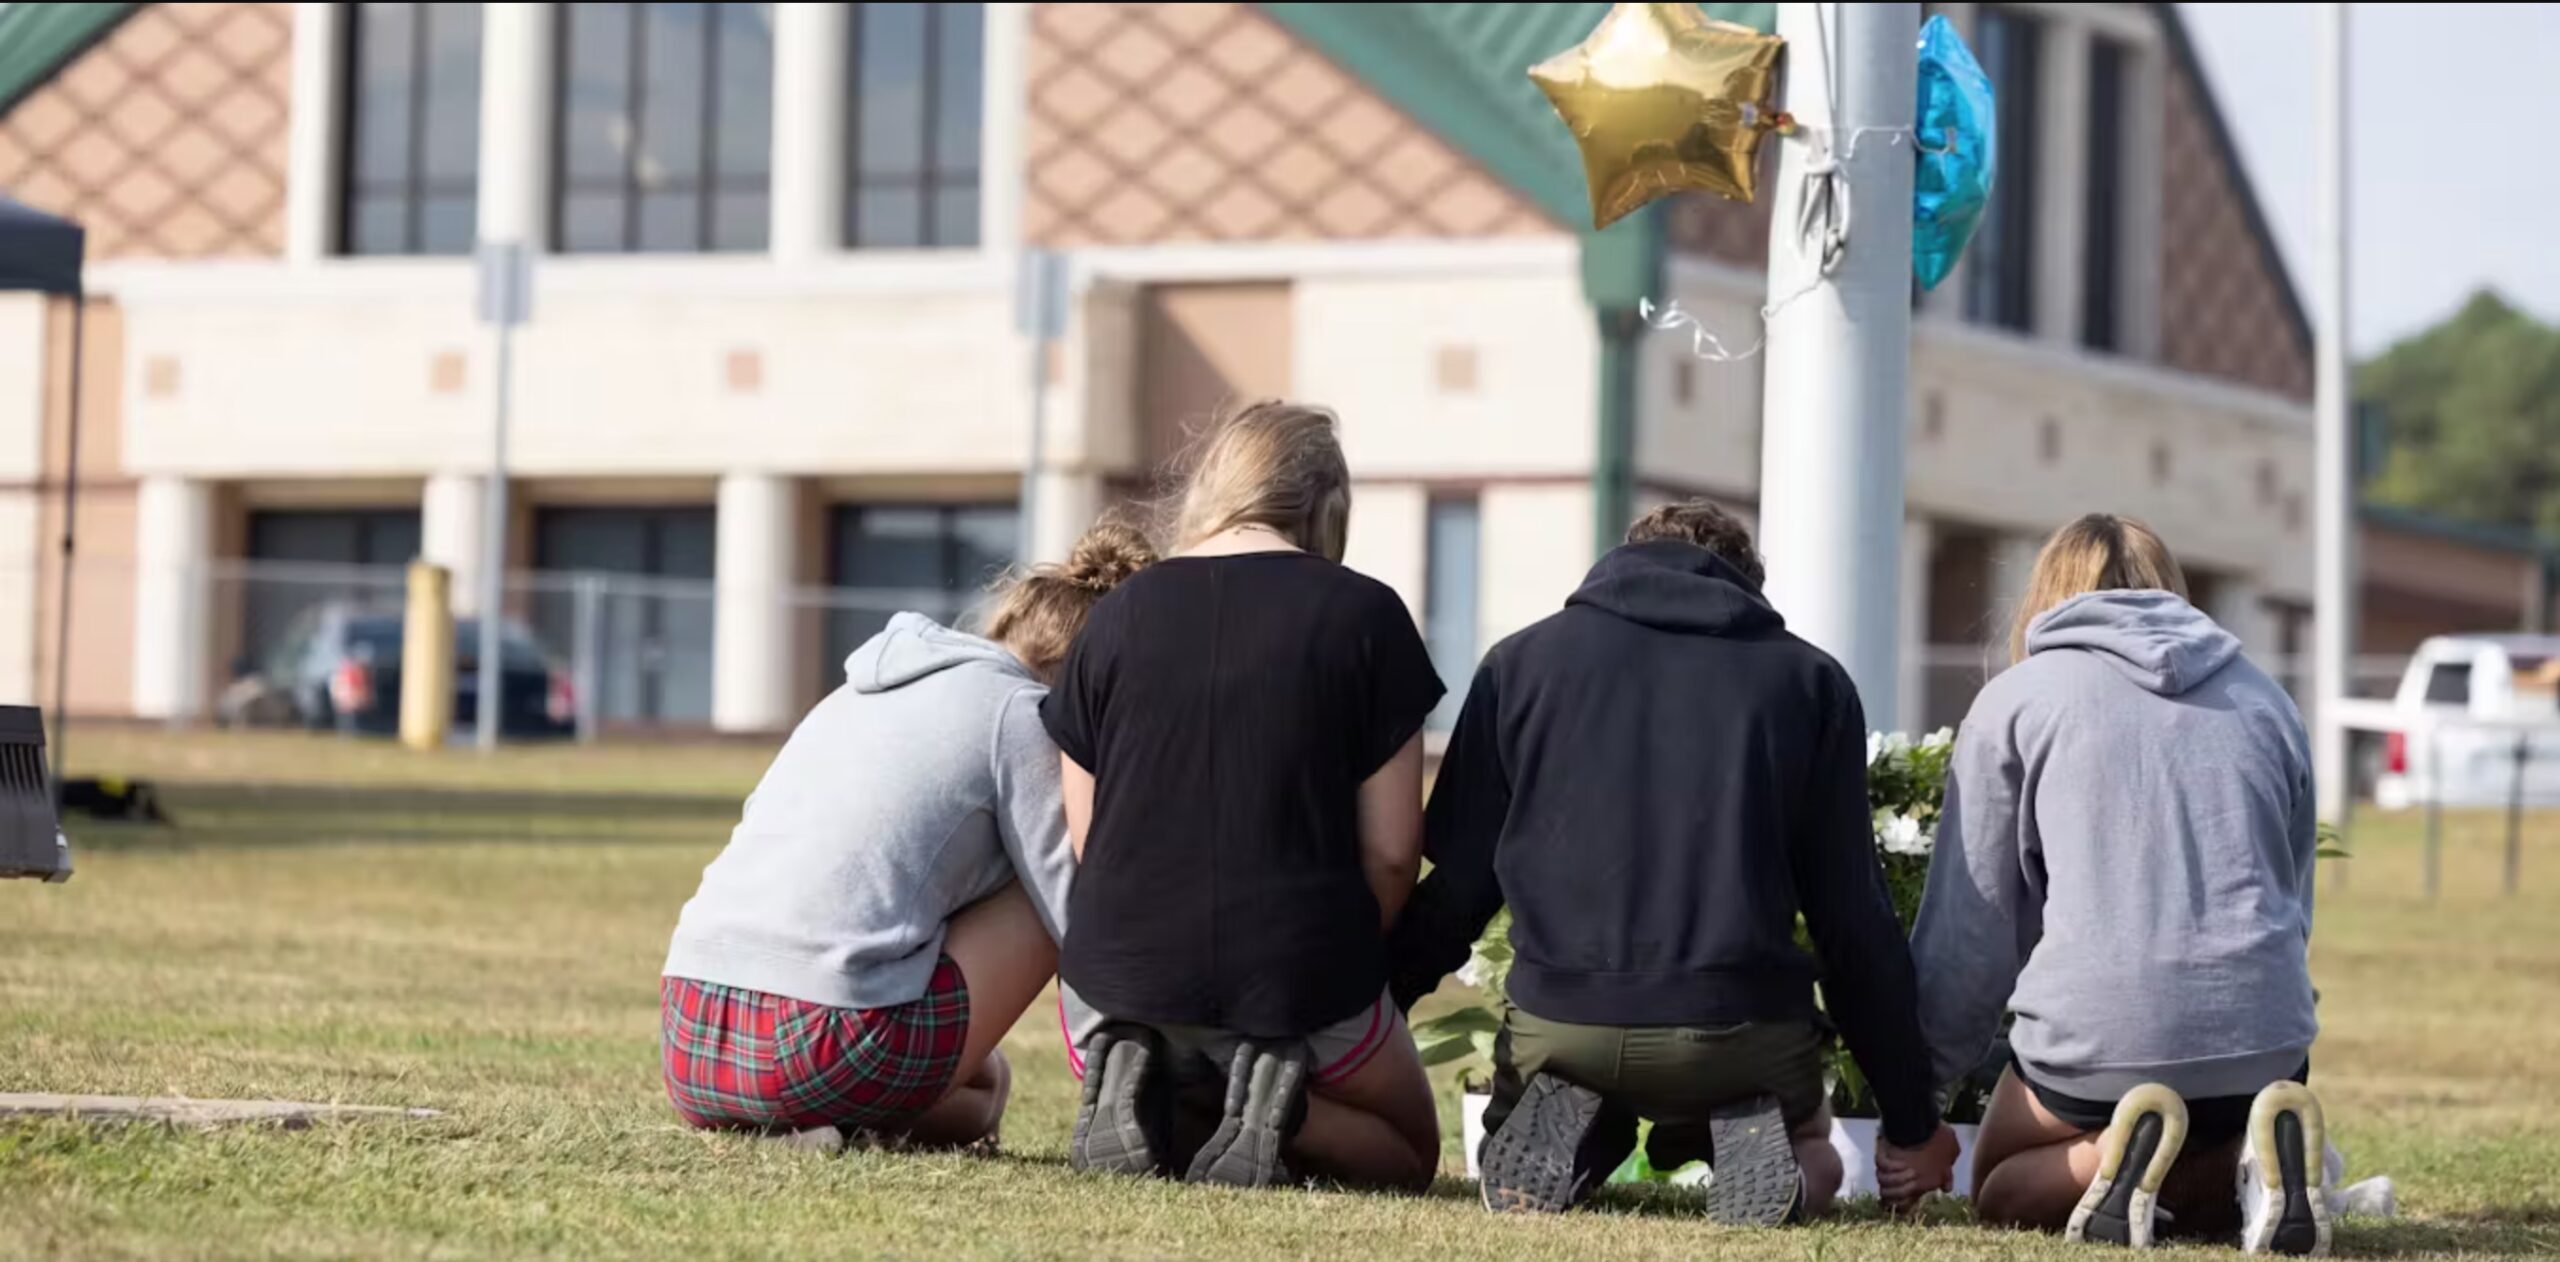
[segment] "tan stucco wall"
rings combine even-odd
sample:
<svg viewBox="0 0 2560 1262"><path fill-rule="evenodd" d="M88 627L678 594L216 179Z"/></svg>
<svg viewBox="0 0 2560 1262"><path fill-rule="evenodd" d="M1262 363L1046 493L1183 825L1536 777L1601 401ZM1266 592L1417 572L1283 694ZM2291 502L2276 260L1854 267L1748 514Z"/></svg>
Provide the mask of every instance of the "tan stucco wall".
<svg viewBox="0 0 2560 1262"><path fill-rule="evenodd" d="M1233 3L1157 4L1037 4L1031 23L1025 142L1024 233L1035 243L1060 246L1175 241L1249 241L1551 235L1561 231L1531 205L1250 5Z"/></svg>
<svg viewBox="0 0 2560 1262"><path fill-rule="evenodd" d="M284 3L146 4L0 118L0 185L20 200L83 221L91 259L274 256L282 251L292 6Z"/></svg>

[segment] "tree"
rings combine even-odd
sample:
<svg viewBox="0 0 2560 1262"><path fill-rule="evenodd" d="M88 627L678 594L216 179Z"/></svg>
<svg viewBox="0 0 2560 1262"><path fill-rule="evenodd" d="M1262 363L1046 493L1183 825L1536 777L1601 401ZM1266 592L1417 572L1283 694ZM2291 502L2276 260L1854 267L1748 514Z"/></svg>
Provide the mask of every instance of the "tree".
<svg viewBox="0 0 2560 1262"><path fill-rule="evenodd" d="M2560 541L2560 329L2545 325L2484 288L2452 318L2361 365L2355 377L2358 399L2378 406L2386 429L2387 456L2366 491L2369 499L2470 521L2535 529L2547 538Z"/></svg>

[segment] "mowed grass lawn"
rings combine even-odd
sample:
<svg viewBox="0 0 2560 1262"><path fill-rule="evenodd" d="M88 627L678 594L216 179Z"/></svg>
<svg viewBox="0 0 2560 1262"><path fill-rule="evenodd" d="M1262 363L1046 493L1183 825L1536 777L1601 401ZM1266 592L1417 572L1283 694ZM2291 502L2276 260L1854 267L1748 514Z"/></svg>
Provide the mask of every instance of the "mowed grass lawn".
<svg viewBox="0 0 2560 1262"><path fill-rule="evenodd" d="M1920 1227L1885 1224L1869 1209L1805 1229L1749 1234L1704 1225L1675 1197L1614 1201L1599 1211L1540 1221L1490 1217L1454 1177L1425 1199L1300 1190L1254 1194L1078 1176L1061 1160L1074 1105L1049 1011L1036 1007L1006 1046L1019 1074L1002 1157L811 1154L675 1126L656 1076L656 978L667 931L765 753L739 747L532 750L485 763L464 751L421 758L328 738L75 732L74 765L163 776L180 830L74 825L80 872L67 886L0 885L0 1090L283 1098L434 1107L438 1120L202 1131L61 1121L0 1123L0 1254L10 1257L387 1256L934 1257L1138 1256L2057 1257L2077 1253L2053 1241L1974 1229L1949 1205ZM2497 895L2499 818L2453 817L2442 901L2423 902L2415 820L2365 814L2346 890L2325 889L2314 958L2326 1025L2313 1076L2357 1173L2396 1176L2404 1218L2348 1225L2341 1252L2370 1256L2533 1256L2560 1250L2560 815L2529 817L2524 896Z"/></svg>

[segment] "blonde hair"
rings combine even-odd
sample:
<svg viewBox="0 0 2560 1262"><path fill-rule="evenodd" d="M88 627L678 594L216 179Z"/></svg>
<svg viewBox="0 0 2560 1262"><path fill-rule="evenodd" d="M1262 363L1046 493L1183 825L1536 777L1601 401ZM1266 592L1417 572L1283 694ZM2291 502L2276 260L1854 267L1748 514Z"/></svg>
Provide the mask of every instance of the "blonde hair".
<svg viewBox="0 0 2560 1262"><path fill-rule="evenodd" d="M2181 568L2162 538L2142 521L2110 514L2092 513L2057 529L2041 549L2010 631L2012 661L2025 660L2028 627L2040 615L2074 597L2095 591L2157 589L2185 597L2189 594Z"/></svg>
<svg viewBox="0 0 2560 1262"><path fill-rule="evenodd" d="M1339 563L1345 551L1350 500L1349 471L1339 443L1337 419L1329 409L1265 399L1224 413L1197 450L1178 498L1172 537L1177 550L1237 526L1258 525L1271 529L1305 551Z"/></svg>
<svg viewBox="0 0 2560 1262"><path fill-rule="evenodd" d="M1045 679L1064 657L1096 604L1120 583L1157 559L1156 552L1140 531L1118 521L1105 520L1085 532L1064 562L1010 570L991 587L996 599L984 620L983 635L1004 645Z"/></svg>

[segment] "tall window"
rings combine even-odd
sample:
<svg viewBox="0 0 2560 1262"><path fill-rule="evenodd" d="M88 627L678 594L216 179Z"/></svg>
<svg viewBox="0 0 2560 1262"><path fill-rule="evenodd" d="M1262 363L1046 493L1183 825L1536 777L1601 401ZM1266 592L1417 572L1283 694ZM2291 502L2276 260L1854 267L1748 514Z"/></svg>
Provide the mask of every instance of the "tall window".
<svg viewBox="0 0 2560 1262"><path fill-rule="evenodd" d="M983 25L983 5L963 3L867 3L854 6L851 30L845 241L855 248L975 246L978 239Z"/></svg>
<svg viewBox="0 0 2560 1262"><path fill-rule="evenodd" d="M339 237L344 253L365 255L468 253L476 235L482 5L474 3L362 3L344 5L346 117Z"/></svg>
<svg viewBox="0 0 2560 1262"><path fill-rule="evenodd" d="M774 8L771 4L579 3L560 5L554 237L563 252L677 252L761 250L767 244Z"/></svg>
<svg viewBox="0 0 2560 1262"><path fill-rule="evenodd" d="M1426 647L1447 691L1426 722L1435 731L1453 727L1474 673L1479 649L1477 640L1480 611L1480 510L1477 498L1434 498L1427 507L1424 622Z"/></svg>
<svg viewBox="0 0 2560 1262"><path fill-rule="evenodd" d="M1985 7L1979 11L1978 49L1995 94L2000 173L1990 203L1969 250L1964 311L1968 320L2023 331L2033 323L2034 219L2038 133L2041 26L2035 19L2001 8Z"/></svg>
<svg viewBox="0 0 2560 1262"><path fill-rule="evenodd" d="M2119 278L2122 249L2122 216L2124 196L2126 56L2122 45L2101 36L2090 43L2089 100L2081 326L2082 342L2089 347L2112 351L2121 349Z"/></svg>

